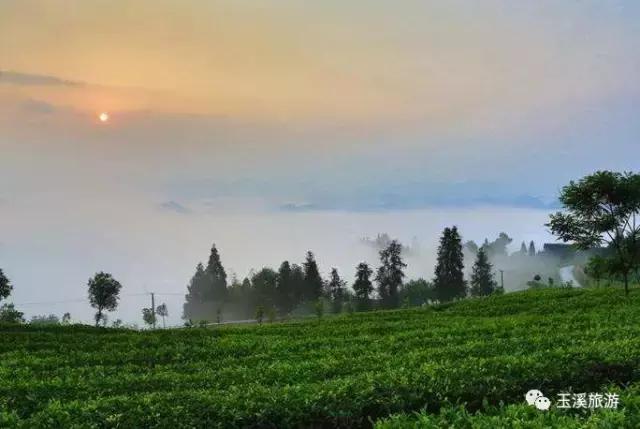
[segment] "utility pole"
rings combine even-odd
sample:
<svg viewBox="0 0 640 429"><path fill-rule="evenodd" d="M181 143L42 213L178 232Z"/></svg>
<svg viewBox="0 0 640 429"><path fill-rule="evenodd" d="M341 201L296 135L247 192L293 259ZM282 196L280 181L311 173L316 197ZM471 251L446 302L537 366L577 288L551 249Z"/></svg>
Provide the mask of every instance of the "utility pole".
<svg viewBox="0 0 640 429"><path fill-rule="evenodd" d="M501 269L499 270L501 274L501 287L504 291L504 270Z"/></svg>
<svg viewBox="0 0 640 429"><path fill-rule="evenodd" d="M151 308L153 316L153 329L157 328L156 327L156 314L155 301L155 297L153 292L151 292Z"/></svg>

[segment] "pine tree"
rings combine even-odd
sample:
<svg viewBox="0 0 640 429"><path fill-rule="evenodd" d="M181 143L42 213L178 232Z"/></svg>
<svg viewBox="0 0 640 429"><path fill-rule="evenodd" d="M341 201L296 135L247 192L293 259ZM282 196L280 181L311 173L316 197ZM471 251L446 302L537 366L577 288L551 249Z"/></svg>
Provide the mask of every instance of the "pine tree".
<svg viewBox="0 0 640 429"><path fill-rule="evenodd" d="M437 263L435 269L434 287L437 298L442 302L448 301L466 296L466 285L463 272L464 267L461 240L456 227L445 228L443 232L438 250Z"/></svg>
<svg viewBox="0 0 640 429"><path fill-rule="evenodd" d="M523 241L521 245L520 254L520 255L525 256L528 254L527 247L524 241Z"/></svg>
<svg viewBox="0 0 640 429"><path fill-rule="evenodd" d="M340 313L345 299L345 292L346 282L341 279L336 268L332 268L330 276L329 286L330 296L332 300L332 307L334 313Z"/></svg>
<svg viewBox="0 0 640 429"><path fill-rule="evenodd" d="M360 262L356 268L356 279L353 285L353 287L355 294L358 310L366 310L370 308L370 296L374 289L373 285L370 279L373 271L365 262Z"/></svg>
<svg viewBox="0 0 640 429"><path fill-rule="evenodd" d="M482 248L478 253L472 271L470 292L472 296L484 296L492 294L496 290L497 284L494 279L494 275L492 271L492 265L489 261L485 251Z"/></svg>
<svg viewBox="0 0 640 429"><path fill-rule="evenodd" d="M205 303L208 297L208 290L210 283L202 263L198 263L195 274L193 275L187 288L187 293L185 296L185 302L183 306L183 319L188 320L200 320L204 317L206 317Z"/></svg>
<svg viewBox="0 0 640 429"><path fill-rule="evenodd" d="M276 305L282 314L287 314L291 312L295 305L294 286L295 288L292 269L290 264L288 261L284 261L280 266L278 273L277 286L276 290L277 294Z"/></svg>
<svg viewBox="0 0 640 429"><path fill-rule="evenodd" d="M318 266L313 253L308 250L305 261L303 264L304 272L305 289L303 295L305 300L314 301L321 297L323 289L323 282L319 272Z"/></svg>
<svg viewBox="0 0 640 429"><path fill-rule="evenodd" d="M535 246L534 241L531 241L529 245L529 253L528 251L529 256L536 256L536 250Z"/></svg>
<svg viewBox="0 0 640 429"><path fill-rule="evenodd" d="M378 292L384 307L389 308L395 308L399 306L398 291L402 284L403 279L405 275L402 269L407 266L402 260L401 254L402 250L402 245L396 240L392 240L386 248L379 252L381 265L378 269L376 277L376 281L378 284Z"/></svg>
<svg viewBox="0 0 640 429"><path fill-rule="evenodd" d="M293 306L294 308L300 304L304 299L305 283L305 277L303 267L297 264L291 264L291 276L292 290Z"/></svg>
<svg viewBox="0 0 640 429"><path fill-rule="evenodd" d="M210 288L205 299L207 301L214 301L220 305L227 298L227 276L224 268L221 263L220 256L214 243L211 249L210 257L205 271L209 278Z"/></svg>

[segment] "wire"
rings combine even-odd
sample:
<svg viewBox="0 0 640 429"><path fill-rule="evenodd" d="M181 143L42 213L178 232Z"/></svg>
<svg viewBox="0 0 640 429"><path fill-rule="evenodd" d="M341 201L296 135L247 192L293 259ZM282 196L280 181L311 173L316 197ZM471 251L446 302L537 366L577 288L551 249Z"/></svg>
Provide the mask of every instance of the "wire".
<svg viewBox="0 0 640 429"><path fill-rule="evenodd" d="M37 302L14 303L15 306L21 306L44 305L59 304L70 303L87 302L87 298L80 298L74 299L55 301ZM161 292L159 293L155 293L155 295L172 296L184 296L184 293ZM137 293L123 294L120 296L127 296L131 297L136 296L146 296L151 295L151 291L146 293Z"/></svg>

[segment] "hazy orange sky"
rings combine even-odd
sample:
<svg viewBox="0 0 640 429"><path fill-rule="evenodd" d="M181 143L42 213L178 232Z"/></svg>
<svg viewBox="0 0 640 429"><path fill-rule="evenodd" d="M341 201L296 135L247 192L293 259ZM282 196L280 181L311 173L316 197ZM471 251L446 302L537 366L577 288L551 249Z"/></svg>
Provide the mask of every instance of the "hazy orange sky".
<svg viewBox="0 0 640 429"><path fill-rule="evenodd" d="M31 95L82 110L118 110L149 109L174 112L258 117L275 119L308 118L352 119L387 122L413 120L459 126L513 109L532 111L551 109L559 110L626 91L637 70L637 58L628 56L636 27L626 20L632 3L469 1L428 2L422 1L273 1L150 1L20 0L0 3L0 54L2 69L89 83L92 88L21 89Z"/></svg>
<svg viewBox="0 0 640 429"><path fill-rule="evenodd" d="M637 170L640 135L640 2L633 0L439 0L0 0L0 265L16 286L13 298L19 304L36 300L80 299L76 307L55 307L89 320L92 314L84 301L88 276L106 269L125 284L126 293L140 293L147 286L181 294L194 268L215 240L226 267L242 276L251 268L279 264L284 258L298 263L307 249L316 250L323 272L334 266L349 274L357 260L376 256L364 254L358 239L384 232L409 243L414 236L431 251L443 227L458 224L464 239L483 240L505 230L517 240L548 240L544 222L562 184L598 169ZM432 251L407 267L411 275L430 276ZM142 302L128 301L119 318L139 320ZM177 323L180 295L169 310ZM109 122L98 121L100 112L109 112ZM31 315L47 309L24 308Z"/></svg>

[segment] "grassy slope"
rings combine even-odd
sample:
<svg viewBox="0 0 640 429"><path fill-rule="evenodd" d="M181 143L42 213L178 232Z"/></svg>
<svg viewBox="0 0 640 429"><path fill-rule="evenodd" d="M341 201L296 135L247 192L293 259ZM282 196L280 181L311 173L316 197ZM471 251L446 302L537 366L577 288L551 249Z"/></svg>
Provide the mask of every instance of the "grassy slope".
<svg viewBox="0 0 640 429"><path fill-rule="evenodd" d="M337 427L371 426L371 421L397 413L421 410L433 413L450 404L464 404L471 413L500 403L521 405L523 394L531 388L541 388L548 396L564 390L597 391L605 384L640 381L640 290L633 290L629 299L617 290L581 290L549 289L523 292L432 308L369 313L287 324L141 332L83 327L0 327L0 425L30 427Z"/></svg>

